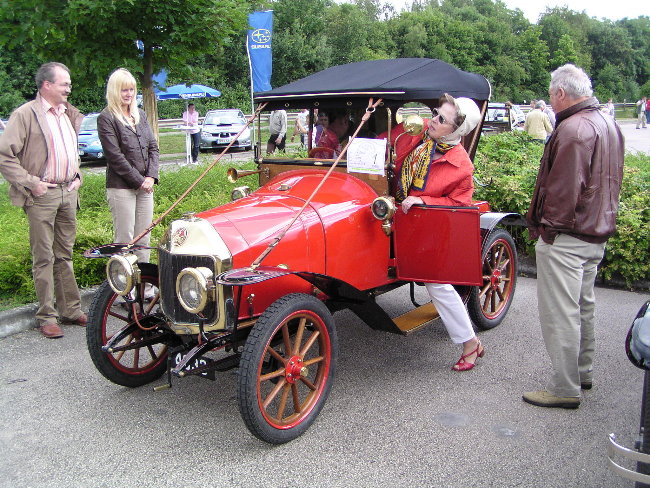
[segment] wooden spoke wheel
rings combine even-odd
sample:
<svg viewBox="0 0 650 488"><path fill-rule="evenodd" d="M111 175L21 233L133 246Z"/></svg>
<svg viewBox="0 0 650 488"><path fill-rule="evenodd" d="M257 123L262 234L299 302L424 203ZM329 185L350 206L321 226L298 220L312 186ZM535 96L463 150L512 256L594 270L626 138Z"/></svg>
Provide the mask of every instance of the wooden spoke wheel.
<svg viewBox="0 0 650 488"><path fill-rule="evenodd" d="M260 439L273 444L279 444L291 441L306 431L321 411L331 388L338 351L337 339L333 318L326 306L313 296L302 294L291 294L277 300L262 314L248 336L240 362L239 373L238 396L241 415L249 430Z"/></svg>
<svg viewBox="0 0 650 488"><path fill-rule="evenodd" d="M140 264L141 273L140 296L144 296L145 284L154 286L155 295L152 300L133 306L129 304L113 291L106 281L98 288L90 308L87 329L87 344L90 355L96 367L107 379L122 386L137 387L154 381L166 372L168 350L167 345L150 340L160 333L156 324L162 323L156 314L159 306L158 281L157 266L149 264ZM129 324L134 322L137 315L138 320L148 331L137 327L122 340L115 344L116 348L125 347L129 348L110 353L102 351L102 347L119 331Z"/></svg>
<svg viewBox="0 0 650 488"><path fill-rule="evenodd" d="M490 329L500 324L506 315L513 299L517 277L517 254L514 242L510 234L502 229L497 229L491 232L484 246L482 261L483 285L471 289L468 305L468 311L473 322L479 329Z"/></svg>

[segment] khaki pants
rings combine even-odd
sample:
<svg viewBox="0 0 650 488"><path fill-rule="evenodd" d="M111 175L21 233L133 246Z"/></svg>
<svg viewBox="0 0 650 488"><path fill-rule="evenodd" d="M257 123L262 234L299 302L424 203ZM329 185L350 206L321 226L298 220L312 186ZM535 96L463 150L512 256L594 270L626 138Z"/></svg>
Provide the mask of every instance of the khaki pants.
<svg viewBox="0 0 650 488"><path fill-rule="evenodd" d="M35 316L39 326L47 322L56 321L59 317L71 319L76 319L82 314L80 296L73 269L72 255L76 234L76 215L78 203L78 190L67 192L68 183L47 190L46 194L39 197L34 197L34 205L23 207L29 223L29 233L32 256L32 270L36 293L39 301L39 307Z"/></svg>
<svg viewBox="0 0 650 488"><path fill-rule="evenodd" d="M598 265L603 257L605 244L592 244L564 234L559 234L552 245L546 243L540 238L536 244L537 284L538 306L542 333L553 368L553 374L546 388L549 393L563 397L580 397L580 383L592 381L593 358L595 347L594 329L595 313L595 301L594 286Z"/></svg>
<svg viewBox="0 0 650 488"><path fill-rule="evenodd" d="M153 215L153 193L148 193L141 189L135 190L127 189L107 188L107 200L112 214L115 236L114 238L116 243L127 243L142 232L151 224ZM149 262L150 254L150 249L142 249L134 252L140 262ZM150 240L150 233L148 233L135 244L145 246L149 246Z"/></svg>

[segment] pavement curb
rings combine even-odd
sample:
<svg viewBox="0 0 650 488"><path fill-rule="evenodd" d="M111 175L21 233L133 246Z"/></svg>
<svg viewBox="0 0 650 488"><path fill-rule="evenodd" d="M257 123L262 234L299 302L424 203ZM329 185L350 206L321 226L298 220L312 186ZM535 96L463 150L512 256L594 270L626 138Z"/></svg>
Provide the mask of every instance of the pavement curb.
<svg viewBox="0 0 650 488"><path fill-rule="evenodd" d="M37 303L33 303L8 310L0 312L0 339L15 334L36 328L37 324L35 318L35 314L38 308ZM82 310L87 311L97 288L98 287L92 287L80 290L81 298L81 304Z"/></svg>

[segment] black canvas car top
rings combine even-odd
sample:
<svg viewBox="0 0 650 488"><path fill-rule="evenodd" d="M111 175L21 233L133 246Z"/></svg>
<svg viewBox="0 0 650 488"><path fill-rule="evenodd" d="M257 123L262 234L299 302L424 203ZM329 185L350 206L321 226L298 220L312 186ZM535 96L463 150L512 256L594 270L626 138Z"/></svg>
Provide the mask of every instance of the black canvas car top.
<svg viewBox="0 0 650 488"><path fill-rule="evenodd" d="M486 100L490 98L491 88L489 82L481 75L460 70L449 64L436 59L416 58L401 58L395 59L364 61L331 67L296 81L269 91L255 93L255 102L284 102L288 102L313 98L322 100L331 99L371 97L402 101L439 99L446 92L455 97L466 97L478 100Z"/></svg>

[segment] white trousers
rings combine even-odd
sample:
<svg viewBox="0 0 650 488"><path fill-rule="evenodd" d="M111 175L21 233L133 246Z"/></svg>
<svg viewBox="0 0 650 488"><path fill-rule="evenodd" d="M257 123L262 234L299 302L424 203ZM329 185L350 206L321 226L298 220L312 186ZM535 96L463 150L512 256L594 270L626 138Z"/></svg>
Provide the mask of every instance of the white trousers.
<svg viewBox="0 0 650 488"><path fill-rule="evenodd" d="M451 284L424 283L432 302L436 308L445 326L452 341L457 344L466 342L474 338L475 334L469 317L466 309L460 297Z"/></svg>
<svg viewBox="0 0 650 488"><path fill-rule="evenodd" d="M113 225L115 235L114 238L116 243L128 243L150 225L153 217L153 193L148 193L141 189L136 190L128 189L107 188L107 200L112 213ZM139 262L149 262L150 254L150 250L144 249L135 252ZM137 242L138 245L148 246L150 241L150 232Z"/></svg>

